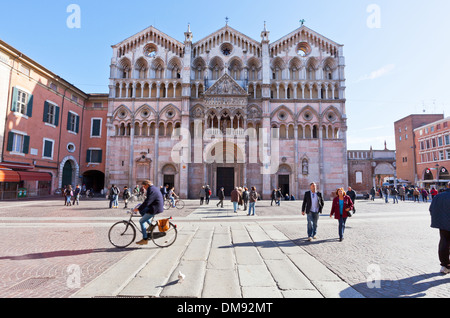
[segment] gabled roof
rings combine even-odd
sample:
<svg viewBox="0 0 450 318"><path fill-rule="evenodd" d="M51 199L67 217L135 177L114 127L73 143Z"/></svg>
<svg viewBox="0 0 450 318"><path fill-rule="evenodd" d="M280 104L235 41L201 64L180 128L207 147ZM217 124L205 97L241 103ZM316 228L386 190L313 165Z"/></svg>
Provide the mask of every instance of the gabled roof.
<svg viewBox="0 0 450 318"><path fill-rule="evenodd" d="M113 48L122 46L123 45L127 43L130 43L134 41L142 38L151 33L157 34L158 35L163 38L167 39L167 40L176 44L182 47L184 47L184 43L181 42L175 39L154 27L155 26L149 26L149 27L135 34L120 42L115 45L112 46Z"/></svg>
<svg viewBox="0 0 450 318"><path fill-rule="evenodd" d="M205 91L204 95L209 96L218 96L216 95L225 96L248 95L247 91L240 86L228 73L223 74L210 88Z"/></svg>
<svg viewBox="0 0 450 318"><path fill-rule="evenodd" d="M280 39L276 41L271 43L270 46L275 46L280 43L284 41L302 33L307 34L311 37L311 36L317 38L330 44L336 46L344 46L332 40L331 40L326 37L307 27L303 25L297 29L288 34L284 36Z"/></svg>
<svg viewBox="0 0 450 318"><path fill-rule="evenodd" d="M215 35L220 34L225 34L227 31L229 34L233 34L242 38L255 45L260 45L261 43L242 33L231 27L227 24L227 25L205 37L194 43L193 42L193 46L195 46L207 40Z"/></svg>

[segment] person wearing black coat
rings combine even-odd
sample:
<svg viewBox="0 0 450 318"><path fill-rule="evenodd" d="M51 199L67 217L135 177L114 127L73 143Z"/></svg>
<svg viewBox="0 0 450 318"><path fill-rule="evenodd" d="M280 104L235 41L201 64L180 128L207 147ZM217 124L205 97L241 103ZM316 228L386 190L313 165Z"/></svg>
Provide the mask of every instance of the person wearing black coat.
<svg viewBox="0 0 450 318"><path fill-rule="evenodd" d="M225 188L221 187L218 193L219 202L218 202L216 206L219 207L220 204L222 209L223 207L223 201L225 197L224 193L224 189Z"/></svg>
<svg viewBox="0 0 450 318"><path fill-rule="evenodd" d="M321 214L323 209L324 203L323 197L321 193L316 191L316 187L317 187L315 183L310 183L310 191L307 191L305 194L302 206L302 215L307 215L307 221L308 225L307 228L308 240L310 241L314 238L316 238L317 229L318 225L319 214Z"/></svg>
<svg viewBox="0 0 450 318"><path fill-rule="evenodd" d="M450 245L450 181L447 185L447 190L444 192L438 195L433 199L429 209L431 217L431 227L434 228L439 229L440 233L439 253L438 251L439 259L441 264L441 268L440 272L444 274L450 273L449 249Z"/></svg>
<svg viewBox="0 0 450 318"><path fill-rule="evenodd" d="M140 245L145 245L148 243L148 239L147 230L144 223L148 223L156 214L164 213L164 199L162 194L160 190L153 185L151 181L145 181L141 183L143 187L146 191L146 197L143 203L133 211L140 213L142 217L139 222L141 226L141 230L143 235L143 239L136 244Z"/></svg>
<svg viewBox="0 0 450 318"><path fill-rule="evenodd" d="M355 206L356 196L356 192L350 187L348 187L347 195L349 196L352 201L353 205L353 213L356 213L356 211L354 207Z"/></svg>

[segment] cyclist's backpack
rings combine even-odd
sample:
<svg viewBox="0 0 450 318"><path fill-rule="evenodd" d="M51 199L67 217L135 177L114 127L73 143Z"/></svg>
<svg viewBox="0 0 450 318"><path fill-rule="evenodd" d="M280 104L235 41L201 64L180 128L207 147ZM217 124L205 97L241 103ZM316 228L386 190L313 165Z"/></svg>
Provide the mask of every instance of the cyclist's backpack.
<svg viewBox="0 0 450 318"><path fill-rule="evenodd" d="M169 224L170 220L168 219L162 219L164 220L159 220L158 223L158 227L160 232L166 232L168 231L170 227L170 222Z"/></svg>

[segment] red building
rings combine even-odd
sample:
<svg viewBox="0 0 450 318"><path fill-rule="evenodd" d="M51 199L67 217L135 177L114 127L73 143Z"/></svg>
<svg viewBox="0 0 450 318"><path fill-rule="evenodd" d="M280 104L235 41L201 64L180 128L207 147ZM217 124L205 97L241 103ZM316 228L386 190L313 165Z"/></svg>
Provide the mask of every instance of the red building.
<svg viewBox="0 0 450 318"><path fill-rule="evenodd" d="M27 196L41 196L51 194L57 189L67 185L81 185L85 183L99 191L104 188L104 157L106 145L106 120L108 95L89 95L84 92L4 42L0 41L0 97L0 113L5 120L0 127L0 131L4 133L1 143L0 182L0 199L16 198L20 189L27 189Z"/></svg>
<svg viewBox="0 0 450 318"><path fill-rule="evenodd" d="M414 130L415 138L417 164L418 184L419 186L428 188L432 186L437 187L444 187L450 180L450 117L448 117L420 127Z"/></svg>

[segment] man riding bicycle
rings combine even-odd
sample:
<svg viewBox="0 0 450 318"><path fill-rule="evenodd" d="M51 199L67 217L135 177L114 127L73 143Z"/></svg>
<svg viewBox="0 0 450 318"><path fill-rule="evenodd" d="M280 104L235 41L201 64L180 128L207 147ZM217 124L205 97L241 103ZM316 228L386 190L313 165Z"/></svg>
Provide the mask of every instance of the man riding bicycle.
<svg viewBox="0 0 450 318"><path fill-rule="evenodd" d="M151 181L143 181L142 185L146 192L146 197L143 203L138 207L134 209L134 212L139 212L142 217L139 222L141 226L141 230L143 235L143 239L136 244L140 245L147 245L148 241L147 228L146 230L145 223L149 223L149 221L157 214L164 213L164 200L162 195L159 189L154 186Z"/></svg>

